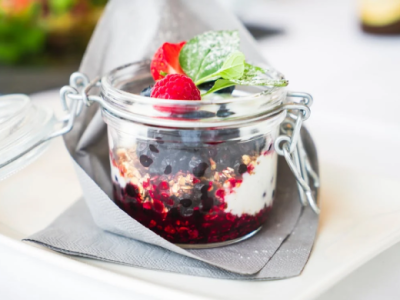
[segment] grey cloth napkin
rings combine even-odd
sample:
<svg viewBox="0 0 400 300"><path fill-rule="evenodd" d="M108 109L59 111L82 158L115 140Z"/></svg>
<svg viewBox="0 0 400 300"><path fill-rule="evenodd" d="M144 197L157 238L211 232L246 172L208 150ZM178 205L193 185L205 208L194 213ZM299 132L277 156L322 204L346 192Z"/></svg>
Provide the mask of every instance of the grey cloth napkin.
<svg viewBox="0 0 400 300"><path fill-rule="evenodd" d="M203 276L231 278L245 278L262 279L287 277L299 274L306 262L312 246L318 222L318 218L307 209L303 210L299 203L296 184L292 175L284 162L280 160L277 194L271 216L260 232L249 240L233 245L215 249L185 250L170 243L143 226L117 207L111 199L111 186L106 125L102 120L100 108L94 105L85 108L75 122L74 129L65 136L65 144L73 159L82 188L85 202L79 201L46 229L26 239L39 243L61 252L143 267ZM163 0L137 1L112 0L110 1L89 45L81 66L81 71L92 77L103 74L112 69L129 62L147 58L165 41L175 42L188 39L197 34L212 29L239 29L242 42L242 50L250 60L262 60L261 55L256 50L254 41L237 19L212 0L195 1L183 0ZM315 168L317 163L314 146L308 134L304 131L305 137L309 139L309 152L315 156L313 161ZM295 227L296 235L292 235Z"/></svg>

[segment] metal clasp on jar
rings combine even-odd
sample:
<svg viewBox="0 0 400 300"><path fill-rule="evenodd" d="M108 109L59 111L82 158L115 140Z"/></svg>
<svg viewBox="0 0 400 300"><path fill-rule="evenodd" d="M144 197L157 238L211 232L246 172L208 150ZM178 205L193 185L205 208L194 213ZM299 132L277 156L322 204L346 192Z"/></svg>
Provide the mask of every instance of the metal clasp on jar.
<svg viewBox="0 0 400 300"><path fill-rule="evenodd" d="M310 176L312 180L315 188L319 188L320 184L319 177L312 167L307 154L303 146L303 142L300 133L303 122L309 117L309 107L313 104L313 99L310 94L298 92L288 92L287 97L301 98L300 103L304 105L307 109L298 108L288 109L288 113L286 118L281 125L281 131L283 134L278 137L275 142L275 148L278 154L284 157L288 165L296 179L298 187L300 201L303 206L311 205L310 206L316 214L321 213L310 186Z"/></svg>

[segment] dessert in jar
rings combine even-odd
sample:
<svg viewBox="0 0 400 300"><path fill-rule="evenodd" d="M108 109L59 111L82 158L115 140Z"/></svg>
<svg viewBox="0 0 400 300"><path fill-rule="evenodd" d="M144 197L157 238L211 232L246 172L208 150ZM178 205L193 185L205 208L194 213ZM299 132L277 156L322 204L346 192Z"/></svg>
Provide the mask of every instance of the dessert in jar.
<svg viewBox="0 0 400 300"><path fill-rule="evenodd" d="M286 116L285 110L270 115L271 110L285 101L287 81L276 74L247 62L244 55L239 50L239 37L236 31L212 31L197 36L188 41L175 44L165 43L156 52L152 61L129 64L113 71L102 79L102 96L121 110L134 116L128 120L103 109L103 117L108 126L108 134L114 202L127 214L168 241L178 244L211 245L215 243L228 243L246 238L258 231L266 220L272 207L276 192L277 153L274 148L274 142L278 136L280 124Z"/></svg>

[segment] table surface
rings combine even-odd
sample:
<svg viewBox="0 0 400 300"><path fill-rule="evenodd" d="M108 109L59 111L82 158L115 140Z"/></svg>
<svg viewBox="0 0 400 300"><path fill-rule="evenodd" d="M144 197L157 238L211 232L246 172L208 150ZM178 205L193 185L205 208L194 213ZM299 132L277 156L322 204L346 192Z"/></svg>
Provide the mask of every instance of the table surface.
<svg viewBox="0 0 400 300"><path fill-rule="evenodd" d="M105 269L140 280L144 287L157 277L161 292L169 288L201 297L224 299L234 290L231 300L245 297L279 299L375 299L381 296L385 299L398 299L397 283L400 278L398 252L400 245L392 246L400 240L400 200L398 190L400 176L395 167L400 165L400 157L394 154L400 151L400 121L397 117L400 103L396 88L400 74L400 41L399 37L375 37L362 34L358 29L355 5L348 1L287 0L270 2L254 1L258 5L247 9L242 14L243 19L286 29L284 34L275 36L261 42L260 47L266 58L289 78L291 89L311 92L316 100L308 126L317 143L321 164L322 185L321 196L323 209L318 238L309 262L301 276L292 279L262 283L237 282L199 278L188 279L182 275L159 273L153 271L102 264L91 260L73 259L63 269L52 264L52 255L48 251L47 262L34 258L24 251L0 245L0 296L5 294L7 299L53 299L76 299L89 297L127 299L135 295L137 299L152 299L134 293L136 286L130 289L122 282L104 283L99 276L86 276L72 272L73 263L86 264L99 268L98 275ZM22 172L0 184L0 225L2 232L18 238L21 233L33 233L47 224L80 195L80 189L70 164L57 160L57 156L66 157L59 139L53 143L49 152L55 162L45 165L46 155ZM39 210L34 205L42 200L48 192L42 178L47 172L52 172L52 177L45 177L57 197L46 201L47 207ZM35 101L58 107L53 93L35 96ZM343 280L345 276L381 252L388 249ZM19 204L24 201L30 205L21 208ZM66 176L69 180L68 185L62 184ZM207 287L213 287L215 293L208 292ZM14 224L8 230L3 224Z"/></svg>

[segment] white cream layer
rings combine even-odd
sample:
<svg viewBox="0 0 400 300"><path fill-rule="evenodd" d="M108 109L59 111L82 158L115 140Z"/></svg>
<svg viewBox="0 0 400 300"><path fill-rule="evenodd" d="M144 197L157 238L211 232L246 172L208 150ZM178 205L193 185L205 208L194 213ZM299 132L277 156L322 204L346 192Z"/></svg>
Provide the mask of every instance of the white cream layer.
<svg viewBox="0 0 400 300"><path fill-rule="evenodd" d="M243 174L243 180L241 186L233 188L233 193L229 193L229 190L226 190L225 201L227 204L225 211L240 216L243 214L255 215L266 206L270 206L273 201L273 192L276 186L277 156L276 152L265 155L261 155L256 161L260 163L256 165L252 174L247 173Z"/></svg>

